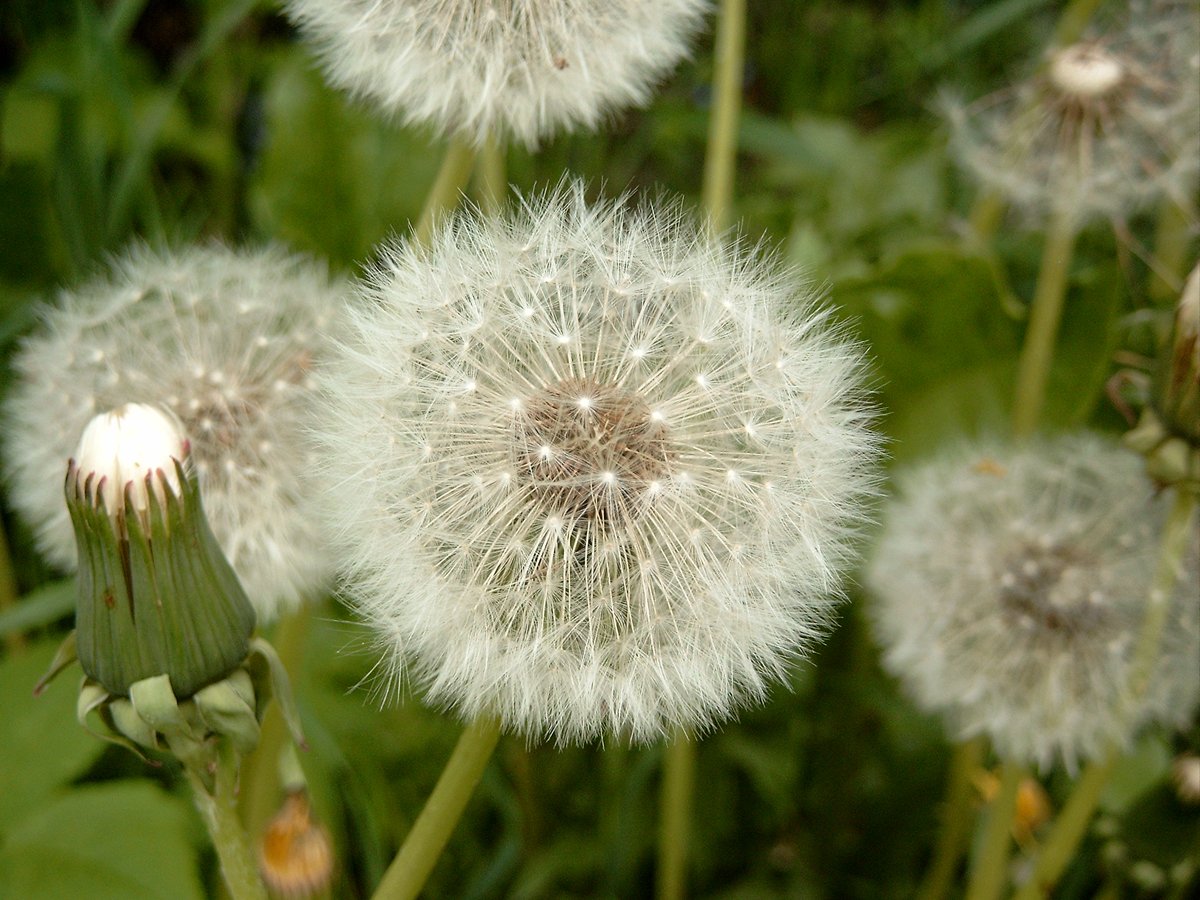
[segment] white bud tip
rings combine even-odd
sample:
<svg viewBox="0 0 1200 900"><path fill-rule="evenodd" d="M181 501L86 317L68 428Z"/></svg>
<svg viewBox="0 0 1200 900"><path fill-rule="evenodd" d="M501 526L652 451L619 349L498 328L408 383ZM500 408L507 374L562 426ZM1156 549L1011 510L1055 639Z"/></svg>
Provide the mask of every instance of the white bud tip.
<svg viewBox="0 0 1200 900"><path fill-rule="evenodd" d="M122 496L126 486L132 483L131 497L135 508L140 511L146 510L148 505L146 475L160 469L166 481L177 494L180 489L173 460L183 460L187 453L187 445L178 423L161 409L150 405L130 403L94 417L84 429L76 455L76 460L81 484L92 474L93 485L103 483L100 489L107 509L112 512L123 507Z"/></svg>
<svg viewBox="0 0 1200 900"><path fill-rule="evenodd" d="M1050 78L1055 87L1064 94L1084 100L1098 99L1107 95L1121 84L1125 76L1125 68L1119 59L1094 45L1079 44L1067 47L1054 55L1050 65Z"/></svg>

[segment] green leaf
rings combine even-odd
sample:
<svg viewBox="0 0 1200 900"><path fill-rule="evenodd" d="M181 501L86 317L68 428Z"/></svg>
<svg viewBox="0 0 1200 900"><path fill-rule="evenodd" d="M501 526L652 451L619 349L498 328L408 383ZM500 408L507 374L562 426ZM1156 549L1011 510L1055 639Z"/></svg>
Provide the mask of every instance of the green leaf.
<svg viewBox="0 0 1200 900"><path fill-rule="evenodd" d="M183 802L146 782L120 781L79 788L40 808L13 829L0 851L0 896L37 900L66 900L71 897L92 900L199 900L202 896L194 848L189 838L191 819Z"/></svg>
<svg viewBox="0 0 1200 900"><path fill-rule="evenodd" d="M76 595L76 584L74 579L67 579L42 586L26 595L16 604L0 614L0 636L27 631L48 625L70 614L75 609Z"/></svg>
<svg viewBox="0 0 1200 900"><path fill-rule="evenodd" d="M34 686L48 667L61 640L61 635L36 644L25 651L0 661L0 695L4 713L0 715L0 833L24 814L44 803L54 790L67 783L85 771L101 753L103 746L78 726L74 712L79 679L71 671L57 679L38 697L33 696Z"/></svg>

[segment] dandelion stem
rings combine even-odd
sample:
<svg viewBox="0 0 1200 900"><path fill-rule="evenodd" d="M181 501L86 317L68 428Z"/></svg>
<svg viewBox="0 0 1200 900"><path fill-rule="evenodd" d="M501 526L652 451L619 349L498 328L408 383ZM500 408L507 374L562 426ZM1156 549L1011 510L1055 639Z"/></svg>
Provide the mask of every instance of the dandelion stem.
<svg viewBox="0 0 1200 900"><path fill-rule="evenodd" d="M495 718L483 717L470 724L463 733L434 789L396 856L390 864L374 894L374 900L411 900L419 895L466 806L485 769L500 736L500 722Z"/></svg>
<svg viewBox="0 0 1200 900"><path fill-rule="evenodd" d="M999 194L991 190L986 190L977 197L969 214L969 222L971 231L980 244L984 246L989 246L997 231L1005 210L1005 202Z"/></svg>
<svg viewBox="0 0 1200 900"><path fill-rule="evenodd" d="M1032 900L1049 896L1053 886L1072 858L1118 758L1118 754L1114 752L1089 764L1077 780L1068 799L1042 848L1030 878L1014 896L1014 900Z"/></svg>
<svg viewBox="0 0 1200 900"><path fill-rule="evenodd" d="M1054 348L1062 313L1075 238L1075 230L1066 217L1059 216L1051 222L1046 236L1040 268L1025 338L1018 365L1017 382L1012 415L1014 433L1019 438L1028 436L1035 431L1044 401Z"/></svg>
<svg viewBox="0 0 1200 900"><path fill-rule="evenodd" d="M271 703L264 715L259 745L243 762L239 806L249 834L254 839L258 839L278 809L281 799L279 763L285 742L290 739L282 711L278 703ZM299 671L311 619L311 603L305 603L294 613L282 617L276 629L274 642L281 660L290 677L295 677Z"/></svg>
<svg viewBox="0 0 1200 900"><path fill-rule="evenodd" d="M506 156L504 142L493 134L483 146L476 171L476 186L484 212L490 215L496 214L503 205L507 189Z"/></svg>
<svg viewBox="0 0 1200 900"><path fill-rule="evenodd" d="M686 866L696 754L696 743L686 732L680 731L665 749L663 775L660 799L661 824L659 837L657 883L656 897L660 900L677 900L685 896L686 878Z"/></svg>
<svg viewBox="0 0 1200 900"><path fill-rule="evenodd" d="M941 900L954 879L958 864L967 843L973 818L972 803L973 790L972 775L981 766L986 742L982 737L959 743L954 747L949 773L947 791L942 813L942 822L933 860L918 893L918 900Z"/></svg>
<svg viewBox="0 0 1200 900"><path fill-rule="evenodd" d="M1055 31L1055 45L1064 46L1072 44L1080 39L1093 15L1100 4L1102 0L1073 0L1068 5L1060 17Z"/></svg>
<svg viewBox="0 0 1200 900"><path fill-rule="evenodd" d="M419 244L428 245L436 220L457 206L462 189L466 186L475 162L476 153L474 147L467 142L454 138L448 146L442 163L413 232L413 239Z"/></svg>
<svg viewBox="0 0 1200 900"><path fill-rule="evenodd" d="M721 0L715 48L713 104L708 131L702 194L709 225L716 234L729 228L732 211L745 50L745 0ZM665 753L661 796L657 896L662 900L675 900L684 897L696 750L691 736L680 730L669 744Z"/></svg>
<svg viewBox="0 0 1200 900"><path fill-rule="evenodd" d="M1005 762L1001 768L1000 785L989 807L982 848L972 867L965 900L996 900L1001 894L1006 884L1012 824L1016 810L1019 786L1023 777L1022 767L1012 762Z"/></svg>
<svg viewBox="0 0 1200 900"><path fill-rule="evenodd" d="M17 587L6 535L0 522L0 613L15 606L17 602ZM25 647L24 635L18 630L14 630L5 637L5 646L10 653L19 651Z"/></svg>
<svg viewBox="0 0 1200 900"><path fill-rule="evenodd" d="M1189 491L1178 489L1164 531L1149 601L1130 668L1130 678L1123 715L1128 715L1134 701L1147 689L1186 549L1196 507L1196 496ZM1114 747L1101 759L1089 765L1077 781L1066 804L1054 824L1040 852L1029 880L1015 896L1014 900L1033 900L1048 897L1075 852L1119 757L1119 749Z"/></svg>
<svg viewBox="0 0 1200 900"><path fill-rule="evenodd" d="M704 205L714 232L724 231L730 224L741 100L745 42L745 0L722 0L715 50L714 103L709 125L703 187Z"/></svg>
<svg viewBox="0 0 1200 900"><path fill-rule="evenodd" d="M208 831L219 861L224 880L232 900L266 900L267 893L259 876L254 853L237 814L236 787L238 772L237 758L227 740L223 740L212 792L207 789L201 775L190 765L185 764L184 770L192 787L196 805Z"/></svg>
<svg viewBox="0 0 1200 900"><path fill-rule="evenodd" d="M1191 235L1188 212L1168 197L1160 206L1156 228L1155 245L1153 257L1153 271L1150 282L1150 293L1153 299L1160 301L1177 301L1181 289Z"/></svg>

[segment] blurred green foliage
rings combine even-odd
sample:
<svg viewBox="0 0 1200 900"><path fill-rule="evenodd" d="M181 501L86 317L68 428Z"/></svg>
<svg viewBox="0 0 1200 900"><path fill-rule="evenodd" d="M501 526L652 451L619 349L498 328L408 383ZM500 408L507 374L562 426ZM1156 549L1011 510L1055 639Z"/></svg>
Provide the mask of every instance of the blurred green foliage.
<svg viewBox="0 0 1200 900"><path fill-rule="evenodd" d="M382 120L329 88L274 5L256 0L8 0L0 10L0 397L11 379L7 363L42 299L92 273L135 236L166 243L215 236L231 241L281 241L352 270L370 259L374 245L415 218L441 158L438 139ZM931 100L944 84L974 97L1021 73L1012 63L1037 53L1061 6L1046 0L757 0L751 9L736 208L745 234L810 272L870 346L892 457L915 458L948 439L1004 428L1022 327L1018 297L1029 296L1040 247L1037 235L1006 229L997 240L998 260L965 240L964 217L974 195L950 165ZM831 642L767 703L700 744L690 877L696 897L899 898L911 895L929 858L949 752L941 724L917 712L879 667L860 596L854 595ZM25 526L0 505L18 601L0 600L0 711L0 898L193 897L217 891L213 860L171 765L156 770L91 738L77 726L67 678L35 700L29 690L67 624L71 586L39 561ZM637 897L650 893L661 748L528 746L506 737L431 882L430 897ZM312 750L304 759L318 813L334 834L339 864L335 896L367 896L426 797L459 732L456 721L411 699L380 708L370 690L374 660L368 638L345 609L328 599L317 612L297 666L296 688ZM605 133L565 136L538 152L510 151L509 178L523 191L575 172L609 195L631 188L698 198L708 111L711 35L645 110L622 114ZM1058 425L1120 426L1102 395L1119 347L1130 346L1152 310L1143 290L1145 267L1111 232L1101 228L1082 237L1051 387L1050 420ZM1137 895L1126 874L1146 859L1162 870L1199 851L1197 817L1180 806L1165 781L1173 740L1154 735L1119 770L1100 825L1069 872L1061 896ZM1070 782L1061 772L1046 782L1059 803ZM1146 244L1153 223L1135 220L1129 234Z"/></svg>

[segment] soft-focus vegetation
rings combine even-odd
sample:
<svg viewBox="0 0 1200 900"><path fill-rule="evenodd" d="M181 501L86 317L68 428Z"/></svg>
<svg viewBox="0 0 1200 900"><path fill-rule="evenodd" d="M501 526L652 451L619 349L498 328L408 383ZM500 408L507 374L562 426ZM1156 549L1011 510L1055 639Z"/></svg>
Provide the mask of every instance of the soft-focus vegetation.
<svg viewBox="0 0 1200 900"><path fill-rule="evenodd" d="M441 158L441 143L426 133L398 128L330 88L273 3L251 0L9 0L0 11L0 398L11 381L7 360L36 319L35 304L96 271L135 237L166 245L215 238L231 242L279 241L359 272L379 240L415 221ZM951 164L933 100L945 85L973 98L1024 74L1020 61L1035 58L1062 10L1047 0L750 0L745 98L735 208L743 233L808 271L870 348L892 461L914 460L950 439L1005 430L1028 298L1036 276L1042 237L1007 220L987 251L970 238L966 219L976 194ZM951 750L940 721L920 713L881 669L861 594L853 585L837 632L766 704L704 739L699 749L689 883L695 897L901 898L912 895L931 857ZM214 861L172 760L154 768L91 737L75 724L73 679L64 677L35 700L30 691L71 622L72 587L39 559L26 525L0 506L11 568L0 577L0 896L18 898L190 898L219 892ZM637 897L652 893L661 749L613 745L559 750L505 737L430 883L429 897ZM424 801L462 727L410 696L381 710L372 692L370 640L346 608L330 597L317 606L292 660L295 688L311 749L302 759L318 814L333 832L339 864L334 896L368 897ZM1079 239L1044 419L1048 426L1123 431L1125 422L1104 395L1108 378L1150 352L1173 297L1151 298L1146 260L1157 224L1153 212L1114 227L1089 227ZM647 109L621 115L604 134L565 136L536 153L510 151L508 180L524 191L576 172L608 196L631 190L677 194L698 205L712 67L712 30ZM1170 758L1185 748L1200 749L1200 726L1187 734L1149 733L1119 765L1094 826L1064 877L1058 897L1154 896L1153 877L1200 855L1200 818L1169 785ZM1055 810L1070 791L1070 774L1056 770L1042 779Z"/></svg>

